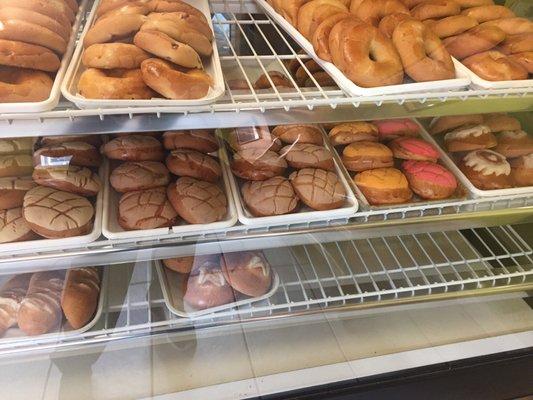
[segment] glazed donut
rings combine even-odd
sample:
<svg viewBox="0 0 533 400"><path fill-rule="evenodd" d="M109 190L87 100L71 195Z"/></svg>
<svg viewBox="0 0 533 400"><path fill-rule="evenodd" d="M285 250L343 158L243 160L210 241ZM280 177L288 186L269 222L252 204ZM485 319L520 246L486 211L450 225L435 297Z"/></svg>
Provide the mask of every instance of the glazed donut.
<svg viewBox="0 0 533 400"><path fill-rule="evenodd" d="M50 49L61 55L65 52L68 43L58 34L48 29L33 23L27 22L22 20L10 19L0 19L0 25L3 29L0 29L0 39L19 41L31 44L42 46Z"/></svg>
<svg viewBox="0 0 533 400"><path fill-rule="evenodd" d="M443 40L443 44L451 55L459 59L465 58L474 54L489 50L493 48L505 39L505 33L499 28L492 26L483 26L479 25L461 34L449 37Z"/></svg>
<svg viewBox="0 0 533 400"><path fill-rule="evenodd" d="M0 19L13 19L20 20L35 24L52 31L61 36L66 41L68 41L70 34L70 27L62 25L55 20L43 14L34 11L16 7L5 7L0 9Z"/></svg>
<svg viewBox="0 0 533 400"><path fill-rule="evenodd" d="M529 33L526 33L514 35L510 35L506 37L504 41L500 44L499 49L502 53L507 54L512 54L533 51L533 32Z"/></svg>
<svg viewBox="0 0 533 400"><path fill-rule="evenodd" d="M50 95L53 84L53 82L49 75L43 72L18 68L4 67L0 67L0 103L7 102L38 102L46 100Z"/></svg>
<svg viewBox="0 0 533 400"><path fill-rule="evenodd" d="M150 58L150 55L143 50L132 44L116 43L103 43L101 44L94 44L85 49L82 58L82 64L86 67L105 69L132 69L139 68L143 60Z"/></svg>
<svg viewBox="0 0 533 400"><path fill-rule="evenodd" d="M404 69L407 75L417 82L451 79L455 77L455 69L451 57L436 34L419 21L413 20L407 20L400 23L393 32L392 40L401 58Z"/></svg>
<svg viewBox="0 0 533 400"><path fill-rule="evenodd" d="M70 26L75 18L74 12L61 0L48 0L44 1L40 0L0 0L0 8L9 7L17 7L33 11L47 16L57 21L64 26Z"/></svg>
<svg viewBox="0 0 533 400"><path fill-rule="evenodd" d="M340 13L347 13L348 9L344 4L337 0L313 0L306 3L298 10L297 23L296 27L301 34L309 40L311 40L313 34L320 23L328 17Z"/></svg>
<svg viewBox="0 0 533 400"><path fill-rule="evenodd" d="M207 22L205 15L199 10L193 6L183 1L179 0L151 0L148 2L148 6L151 12L160 13L179 12L183 12L197 17L202 19Z"/></svg>
<svg viewBox="0 0 533 400"><path fill-rule="evenodd" d="M355 15L363 21L371 24L377 27L381 19L385 16L391 14L405 14L410 15L408 8L399 0L364 0L356 10Z"/></svg>
<svg viewBox="0 0 533 400"><path fill-rule="evenodd" d="M395 29L399 23L403 21L412 18L406 14L396 13L398 14L391 14L387 15L380 20L378 28L383 35L390 39Z"/></svg>
<svg viewBox="0 0 533 400"><path fill-rule="evenodd" d="M140 28L147 18L146 16L138 14L127 14L125 15L116 15L104 19L100 19L89 29L84 38L83 44L85 48L98 43L114 42L120 39L126 38L135 34Z"/></svg>
<svg viewBox="0 0 533 400"><path fill-rule="evenodd" d="M437 36L442 39L452 36L458 35L471 29L478 25L478 22L473 18L463 15L456 15L452 16L446 17L437 21L429 20L422 21L426 24L434 31Z"/></svg>
<svg viewBox="0 0 533 400"><path fill-rule="evenodd" d="M120 15L138 14L142 15L146 15L150 13L150 9L147 4L129 3L113 9L112 9L105 13L99 16L96 21L110 17Z"/></svg>
<svg viewBox="0 0 533 400"><path fill-rule="evenodd" d="M498 19L515 17L515 13L508 8L500 5L485 5L481 6L469 8L462 11L461 14L471 17L475 19L480 23Z"/></svg>
<svg viewBox="0 0 533 400"><path fill-rule="evenodd" d="M463 64L481 78L490 81L497 81L518 80L527 79L528 75L528 71L519 63L507 57L498 51L488 51L476 54L475 54L462 60Z"/></svg>
<svg viewBox="0 0 533 400"><path fill-rule="evenodd" d="M142 62L141 66L142 76L145 83L154 90L163 96L170 99L196 99L204 97L208 94L210 88L213 84L211 77L202 70L195 69L183 72L175 68L171 63L155 58L151 58Z"/></svg>
<svg viewBox="0 0 533 400"><path fill-rule="evenodd" d="M35 69L50 72L58 71L60 65L60 61L57 55L53 52L45 47L14 41L0 39L0 65L4 65L25 68Z"/></svg>
<svg viewBox="0 0 533 400"><path fill-rule="evenodd" d="M533 22L526 18L514 17L512 18L505 18L488 21L481 24L481 26L495 26L499 28L503 31L508 35L513 35L525 33L533 33Z"/></svg>
<svg viewBox="0 0 533 400"><path fill-rule="evenodd" d="M462 160L459 165L460 168L473 185L484 190L498 189L511 187L510 176L511 168L505 157L498 153L487 149L473 151L467 154Z"/></svg>
<svg viewBox="0 0 533 400"><path fill-rule="evenodd" d="M148 86L144 83L140 69L128 70L101 70L93 68L89 68L81 74L78 84L78 92L86 98L93 99L149 99L155 96Z"/></svg>
<svg viewBox="0 0 533 400"><path fill-rule="evenodd" d="M144 30L146 31L139 31L134 38L134 44L140 48L163 59L170 61L178 65L188 68L203 68L199 54L189 45L176 41L169 36L161 32Z"/></svg>
<svg viewBox="0 0 533 400"><path fill-rule="evenodd" d="M455 0L457 4L458 3L462 9L475 7L480 6L493 5L495 1L491 0Z"/></svg>
<svg viewBox="0 0 533 400"><path fill-rule="evenodd" d="M313 47L317 56L326 61L331 61L331 55L329 49L329 44L328 42L330 33L333 27L334 26L343 19L350 18L350 13L338 13L327 18L320 23L314 32L312 36L312 41Z"/></svg>
<svg viewBox="0 0 533 400"><path fill-rule="evenodd" d="M525 52L517 53L509 55L508 58L509 59L518 63L524 68L528 71L529 74L533 74L533 51L527 51Z"/></svg>
<svg viewBox="0 0 533 400"><path fill-rule="evenodd" d="M411 14L414 18L419 20L434 19L446 17L456 15L460 13L461 11L459 4L452 0L428 0L411 9Z"/></svg>

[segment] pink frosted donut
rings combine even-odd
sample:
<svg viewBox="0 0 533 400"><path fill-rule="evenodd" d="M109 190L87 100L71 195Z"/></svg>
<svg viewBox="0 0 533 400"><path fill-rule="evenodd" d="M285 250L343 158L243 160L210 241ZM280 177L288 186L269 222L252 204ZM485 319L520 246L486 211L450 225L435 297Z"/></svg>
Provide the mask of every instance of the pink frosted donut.
<svg viewBox="0 0 533 400"><path fill-rule="evenodd" d="M434 200L447 198L453 195L457 188L457 181L453 174L444 167L436 163L425 161L408 160L402 163L402 168L407 178L411 188L421 198Z"/></svg>
<svg viewBox="0 0 533 400"><path fill-rule="evenodd" d="M386 120L372 121L377 126L380 140L384 140L386 141L395 139L399 137L413 137L418 136L419 130L419 126L415 122L410 119L398 119Z"/></svg>
<svg viewBox="0 0 533 400"><path fill-rule="evenodd" d="M395 158L410 160L437 162L440 156L436 148L430 143L418 138L406 137L393 140L389 143L389 147L392 151Z"/></svg>

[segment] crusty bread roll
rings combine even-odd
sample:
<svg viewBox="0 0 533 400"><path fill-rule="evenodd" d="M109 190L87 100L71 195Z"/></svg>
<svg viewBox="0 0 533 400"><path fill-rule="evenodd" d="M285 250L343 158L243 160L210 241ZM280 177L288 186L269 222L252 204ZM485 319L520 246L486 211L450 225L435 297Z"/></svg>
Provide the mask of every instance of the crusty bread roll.
<svg viewBox="0 0 533 400"><path fill-rule="evenodd" d="M24 154L22 155L8 155L0 156L0 177L17 177L31 175L33 169L32 156Z"/></svg>
<svg viewBox="0 0 533 400"><path fill-rule="evenodd" d="M97 174L90 170L89 168L72 165L58 166L39 166L35 167L32 177L37 184L85 196L96 196L101 188L101 184L100 179Z"/></svg>
<svg viewBox="0 0 533 400"><path fill-rule="evenodd" d="M36 186L31 176L24 177L10 177L0 178L0 209L8 209L22 206L24 197L27 191Z"/></svg>
<svg viewBox="0 0 533 400"><path fill-rule="evenodd" d="M67 320L73 329L79 329L86 325L94 314L97 307L100 290L100 275L97 267L86 267L67 270L66 277L61 299L61 306Z"/></svg>

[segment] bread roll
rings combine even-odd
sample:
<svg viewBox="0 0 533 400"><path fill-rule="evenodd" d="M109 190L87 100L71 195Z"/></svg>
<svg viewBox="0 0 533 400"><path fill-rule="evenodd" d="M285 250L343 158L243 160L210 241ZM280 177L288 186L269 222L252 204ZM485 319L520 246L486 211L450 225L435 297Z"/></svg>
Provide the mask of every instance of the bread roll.
<svg viewBox="0 0 533 400"><path fill-rule="evenodd" d="M10 155L0 156L0 177L17 177L31 175L33 170L32 156L24 154L22 155Z"/></svg>
<svg viewBox="0 0 533 400"><path fill-rule="evenodd" d="M113 170L110 176L110 184L116 191L121 193L154 188L168 185L170 178L169 170L161 162L151 161L137 161L135 162L125 162Z"/></svg>
<svg viewBox="0 0 533 400"><path fill-rule="evenodd" d="M164 158L164 152L160 142L154 138L155 137L139 135L130 135L115 138L102 146L102 153L109 157L107 158L128 161L162 161Z"/></svg>
<svg viewBox="0 0 533 400"><path fill-rule="evenodd" d="M27 154L31 154L33 147L33 138L29 137L27 138L14 138L0 139L0 155L6 155Z"/></svg>
<svg viewBox="0 0 533 400"><path fill-rule="evenodd" d="M17 323L17 317L21 302L26 295L29 285L31 274L20 274L14 276L3 285L0 291L0 336L4 334L6 330L13 326Z"/></svg>
<svg viewBox="0 0 533 400"><path fill-rule="evenodd" d="M217 182L220 178L222 173L220 165L218 161L208 155L193 150L183 149L179 149L171 152L166 160L166 164L169 170L174 174L178 176L186 176L210 182Z"/></svg>
<svg viewBox="0 0 533 400"><path fill-rule="evenodd" d="M218 150L219 146L213 131L205 129L199 130L171 131L165 132L163 136L163 142L165 149L172 150L182 148L194 150L204 153L211 153Z"/></svg>
<svg viewBox="0 0 533 400"><path fill-rule="evenodd" d="M221 264L224 275L229 284L237 291L251 297L258 297L266 293L271 286L272 280L271 268L262 251L248 251L244 252L224 253L223 258L224 262Z"/></svg>
<svg viewBox="0 0 533 400"><path fill-rule="evenodd" d="M83 268L70 269L67 273L61 299L61 306L66 318L73 329L79 329L86 325L94 314L97 307L100 290L100 275L97 267L87 267Z"/></svg>
<svg viewBox="0 0 533 400"><path fill-rule="evenodd" d="M133 230L154 229L162 227L170 227L176 224L177 219L177 214L166 196L165 188L158 188L128 192L121 196L119 201L118 218L118 222L121 227L126 230Z"/></svg>
<svg viewBox="0 0 533 400"><path fill-rule="evenodd" d="M0 210L0 243L24 241L33 239L35 235L32 231L29 225L22 215L22 208L18 207L5 210Z"/></svg>
<svg viewBox="0 0 533 400"><path fill-rule="evenodd" d="M22 206L24 197L27 191L36 186L31 176L24 177L12 177L0 178L0 209L9 209Z"/></svg>
<svg viewBox="0 0 533 400"><path fill-rule="evenodd" d="M101 184L100 179L97 174L92 171L88 168L71 165L61 166L39 166L35 167L32 177L37 184L44 186L49 187L84 196L96 196L99 192L101 188Z"/></svg>

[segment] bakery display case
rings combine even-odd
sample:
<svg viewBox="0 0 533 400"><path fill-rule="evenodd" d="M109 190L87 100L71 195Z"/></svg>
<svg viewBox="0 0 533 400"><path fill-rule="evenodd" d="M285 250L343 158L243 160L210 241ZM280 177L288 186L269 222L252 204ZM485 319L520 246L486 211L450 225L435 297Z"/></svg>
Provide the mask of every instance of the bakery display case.
<svg viewBox="0 0 533 400"><path fill-rule="evenodd" d="M9 44L18 25L30 24L41 41L46 28L61 39L39 44L62 63L50 76L49 100L16 102L4 97L3 89L18 85L14 70L0 54L0 279L0 376L5 398L147 399L344 398L355 396L427 397L446 392L455 398L518 398L533 394L530 376L533 342L533 165L533 86L531 78L490 81L476 75L478 53L454 58L455 74L425 82L404 65L400 83L365 87L354 69L342 69L342 57L327 61L329 45L308 25L298 26L295 2L232 0L189 1L55 0L48 5L28 0L0 1L0 23L15 27L0 37L0 48ZM464 11L457 20L515 36L492 51L521 63L531 33L531 6L519 0ZM336 0L314 0L328 5L320 15L316 3L301 13L331 19L317 33L331 29L352 6ZM454 2L446 1L446 11L423 24L454 48L453 36L447 23ZM118 98L115 78L136 81L132 98ZM435 11L418 5L402 0L411 15ZM171 77L169 86L154 81L157 68ZM483 21L488 11L515 23ZM31 75L50 60L45 57L31 69L15 71ZM20 39L20 46L40 45L26 35ZM387 22L399 24L406 18L396 15ZM350 21L350 33L357 31L359 22Z"/></svg>

